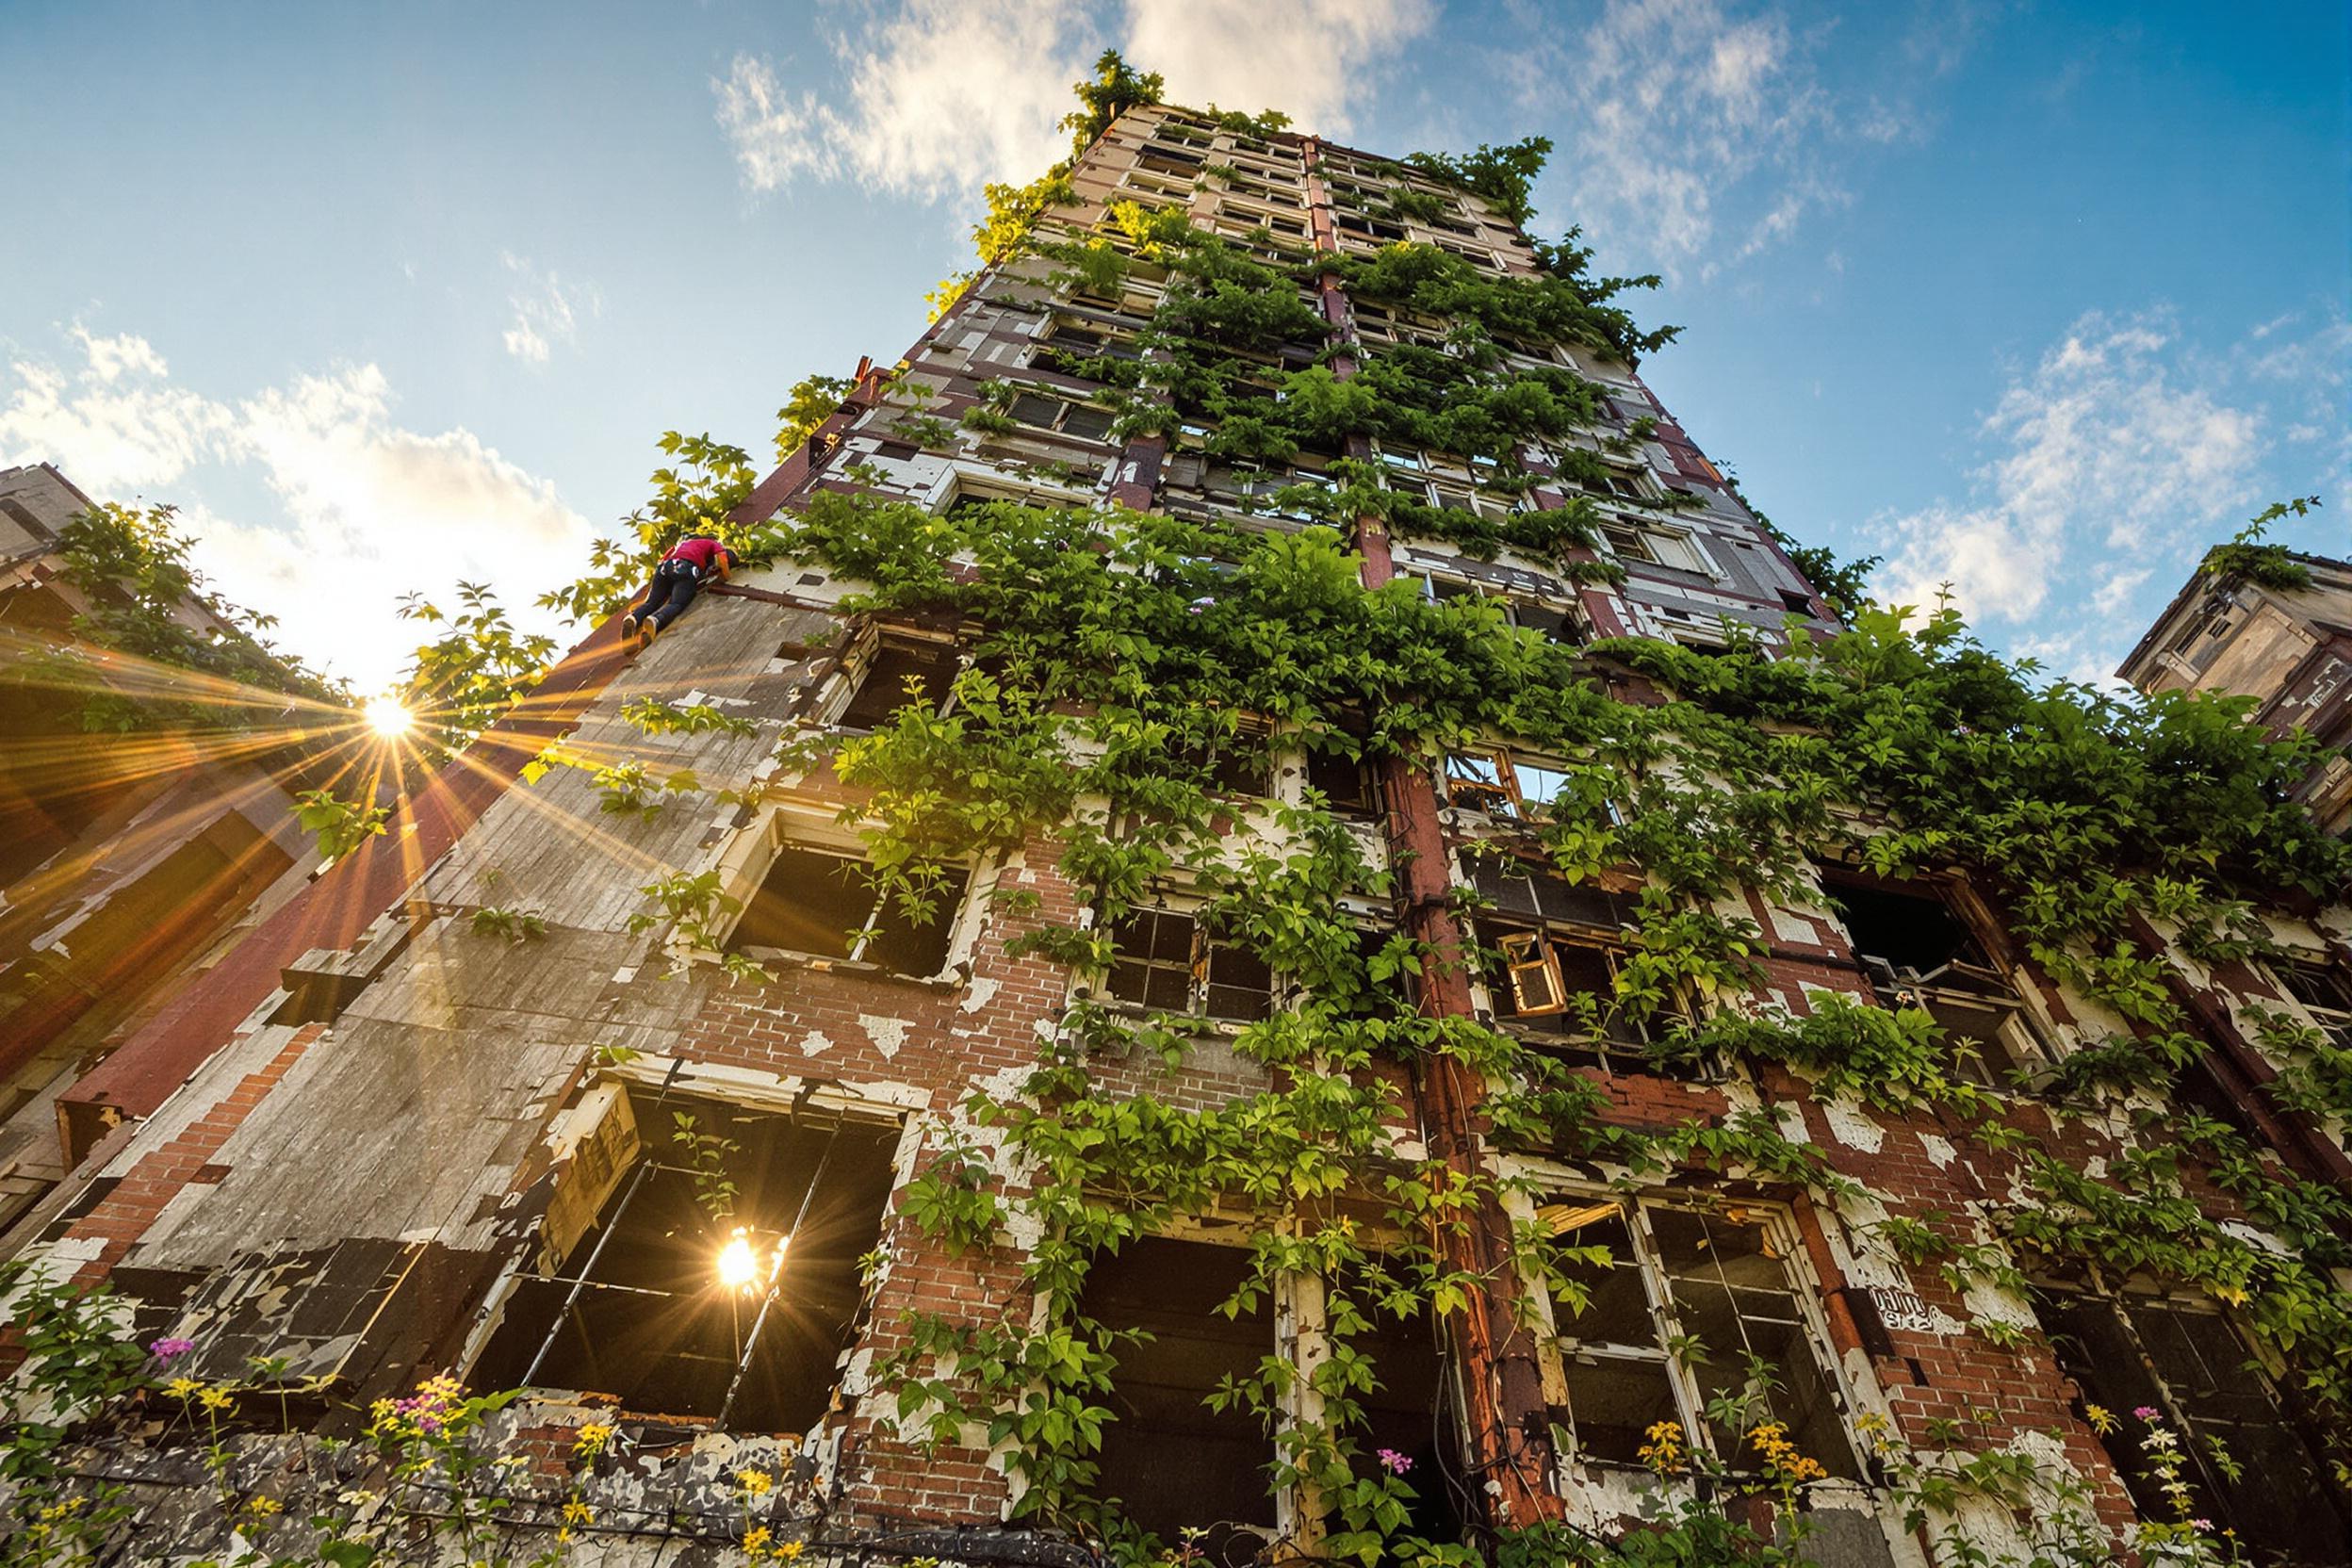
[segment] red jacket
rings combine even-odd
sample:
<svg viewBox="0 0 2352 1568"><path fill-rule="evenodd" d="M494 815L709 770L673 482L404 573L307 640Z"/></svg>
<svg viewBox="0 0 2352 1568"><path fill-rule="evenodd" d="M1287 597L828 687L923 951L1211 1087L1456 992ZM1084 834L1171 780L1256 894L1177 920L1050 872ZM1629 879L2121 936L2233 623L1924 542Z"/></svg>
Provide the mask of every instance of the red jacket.
<svg viewBox="0 0 2352 1568"><path fill-rule="evenodd" d="M697 536L687 538L672 547L663 557L663 561L683 561L694 565L698 575L708 575L712 569L715 560L725 554L724 547L714 539Z"/></svg>

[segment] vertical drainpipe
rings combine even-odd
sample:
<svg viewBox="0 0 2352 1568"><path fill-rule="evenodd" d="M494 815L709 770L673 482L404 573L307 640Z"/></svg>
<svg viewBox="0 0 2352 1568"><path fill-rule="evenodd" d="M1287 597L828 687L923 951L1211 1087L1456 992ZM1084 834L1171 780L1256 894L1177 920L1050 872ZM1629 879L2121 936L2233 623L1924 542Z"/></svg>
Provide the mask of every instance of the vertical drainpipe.
<svg viewBox="0 0 2352 1568"><path fill-rule="evenodd" d="M1497 1202L1480 1203L1463 1233L1441 1232L1438 1240L1449 1266L1473 1274L1484 1285L1454 1320L1474 1486L1483 1491L1497 1527L1517 1527L1560 1516L1549 1422L1534 1340L1514 1311L1522 1289L1509 1249L1509 1221ZM1426 954L1418 995L1422 1013L1432 1019L1467 1019L1475 1015L1465 958L1470 945L1452 907L1450 860L1440 824L1441 803L1429 771L1409 759L1389 757L1379 761L1388 848L1399 889L1405 929ZM1429 1153L1458 1181L1474 1182L1485 1173L1474 1119L1482 1086L1458 1060L1432 1054L1415 1065L1420 1120ZM1320 253L1336 254L1336 231L1320 172L1320 139L1305 137L1300 144L1314 240ZM1396 575L1383 520L1365 514L1355 521L1364 586L1378 589ZM1317 278L1318 305L1337 343L1351 342L1349 305L1337 273L1326 270ZM1335 379L1348 380L1358 369L1354 354L1341 351L1329 362ZM1349 458L1372 462L1369 439L1355 433L1347 444Z"/></svg>

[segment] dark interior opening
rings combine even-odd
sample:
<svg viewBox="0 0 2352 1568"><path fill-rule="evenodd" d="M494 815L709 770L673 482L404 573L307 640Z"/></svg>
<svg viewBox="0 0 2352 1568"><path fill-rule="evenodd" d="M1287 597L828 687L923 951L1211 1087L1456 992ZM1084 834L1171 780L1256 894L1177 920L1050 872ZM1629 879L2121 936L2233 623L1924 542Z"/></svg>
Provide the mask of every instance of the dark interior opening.
<svg viewBox="0 0 2352 1568"><path fill-rule="evenodd" d="M1424 1312L1400 1319L1380 1312L1360 1290L1355 1298L1371 1320L1371 1329L1353 1337L1354 1347L1369 1358L1380 1386L1362 1398L1366 1421L1359 1439L1364 1457L1358 1469L1378 1475L1379 1452L1389 1449L1410 1462L1402 1478L1414 1491L1408 1527L1413 1533L1438 1544L1461 1542L1466 1526L1461 1507L1466 1489L1463 1442L1442 1324Z"/></svg>
<svg viewBox="0 0 2352 1568"><path fill-rule="evenodd" d="M1080 1313L1110 1328L1146 1330L1151 1339L1116 1345L1117 1369L1108 1401L1116 1416L1103 1429L1096 1496L1119 1501L1128 1520L1169 1547L1179 1544L1185 1527L1210 1530L1197 1544L1214 1563L1241 1563L1252 1559L1276 1524L1268 1470L1275 1446L1255 1414L1244 1409L1212 1410L1205 1401L1225 1379L1247 1380L1276 1348L1271 1302L1262 1294L1251 1310L1229 1318L1218 1311L1250 1273L1250 1253L1242 1249L1151 1237L1094 1262L1080 1298Z"/></svg>
<svg viewBox="0 0 2352 1568"><path fill-rule="evenodd" d="M856 696L835 722L840 728L873 729L887 724L894 712L912 702L935 709L945 701L956 672L956 655L952 645L885 638L876 650ZM910 679L917 684L911 694L907 687Z"/></svg>
<svg viewBox="0 0 2352 1568"><path fill-rule="evenodd" d="M766 949L840 959L854 957L904 974L930 976L944 967L955 923L969 884L969 874L955 871L923 909L910 912L901 898L877 896L864 861L839 852L789 843L781 847L734 930L728 945L735 950ZM874 934L860 945L853 939L869 928Z"/></svg>
<svg viewBox="0 0 2352 1568"><path fill-rule="evenodd" d="M1925 976L1957 959L1981 965L1986 961L1966 924L1944 899L1930 891L1899 890L1888 887L1824 877L1824 893L1847 928L1855 955L1883 959L1899 970L1909 968Z"/></svg>
<svg viewBox="0 0 2352 1568"><path fill-rule="evenodd" d="M2054 1289L2037 1294L2036 1309L2063 1371L2082 1388L2085 1402L2102 1405L2117 1418L2117 1429L2100 1440L2143 1518L2166 1523L2177 1517L2144 1441L2151 1429L2131 1413L2142 1408L2157 1409L2179 1441L2197 1515L2234 1531L2250 1562L2308 1568L2352 1561L2352 1533L2344 1494L2328 1483L2322 1466L2284 1417L2253 1357L2222 1315L2146 1298L2129 1298L2128 1311L2097 1295ZM2212 1457L2218 1443L2235 1464L2234 1476Z"/></svg>
<svg viewBox="0 0 2352 1568"><path fill-rule="evenodd" d="M1378 815L1378 788L1370 764L1335 751L1309 750L1304 760L1306 784L1326 795L1330 808L1338 815L1354 818L1364 818Z"/></svg>
<svg viewBox="0 0 2352 1568"><path fill-rule="evenodd" d="M863 1298L858 1260L878 1245L899 1133L895 1126L806 1115L800 1119L647 1095L635 1102L645 1149L553 1278L524 1278L470 1380L481 1387L534 1386L612 1394L627 1411L715 1419L743 1367L727 1427L733 1430L800 1433L815 1424L831 1401L839 1358L853 1343ZM703 1206L688 1150L677 1142L673 1111L693 1114L700 1132L733 1141L720 1164L737 1189L729 1215L719 1220ZM743 1227L763 1261L789 1232L773 1301L753 1343L766 1283L730 1289L719 1278L717 1258L736 1227Z"/></svg>

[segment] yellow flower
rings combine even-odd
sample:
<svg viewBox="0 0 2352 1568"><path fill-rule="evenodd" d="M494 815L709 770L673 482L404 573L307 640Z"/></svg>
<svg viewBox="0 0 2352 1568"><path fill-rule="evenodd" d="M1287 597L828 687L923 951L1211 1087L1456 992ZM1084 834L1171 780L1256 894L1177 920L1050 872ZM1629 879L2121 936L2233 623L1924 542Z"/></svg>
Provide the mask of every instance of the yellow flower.
<svg viewBox="0 0 2352 1568"><path fill-rule="evenodd" d="M1653 1424L1646 1431L1647 1443L1637 1451L1639 1460L1661 1475L1678 1470L1685 1460L1684 1432L1679 1423L1671 1419Z"/></svg>
<svg viewBox="0 0 2352 1568"><path fill-rule="evenodd" d="M257 1494L248 1499L247 1510L256 1517L268 1517L282 1513L285 1506L279 1499L266 1495Z"/></svg>
<svg viewBox="0 0 2352 1568"><path fill-rule="evenodd" d="M776 1547L772 1555L777 1560L789 1562L797 1560L805 1549L805 1543L798 1541L792 1541Z"/></svg>
<svg viewBox="0 0 2352 1568"><path fill-rule="evenodd" d="M774 1477L763 1470L747 1469L738 1473L737 1479L739 1485L747 1495L758 1496L767 1494L774 1484Z"/></svg>
<svg viewBox="0 0 2352 1568"><path fill-rule="evenodd" d="M216 1411L230 1407L234 1401L228 1390L217 1387L204 1387L199 1391L198 1397L200 1403L207 1410Z"/></svg>
<svg viewBox="0 0 2352 1568"><path fill-rule="evenodd" d="M2117 1428L2116 1419L2111 1412L2102 1406L2095 1403L2088 1403L2084 1408L2085 1417L2098 1434L2102 1436L2112 1434Z"/></svg>
<svg viewBox="0 0 2352 1568"><path fill-rule="evenodd" d="M573 1452L578 1457L593 1457L602 1452L615 1430L611 1423L589 1422L578 1429Z"/></svg>
<svg viewBox="0 0 2352 1568"><path fill-rule="evenodd" d="M199 1380L187 1377L172 1379L165 1386L165 1392L186 1402L204 1387Z"/></svg>
<svg viewBox="0 0 2352 1568"><path fill-rule="evenodd" d="M771 1527L760 1525L749 1530L745 1535L742 1544L748 1555L755 1559L764 1554L772 1535Z"/></svg>
<svg viewBox="0 0 2352 1568"><path fill-rule="evenodd" d="M562 1517L566 1525L587 1525L595 1522L593 1509L581 1499L576 1496L566 1500L563 1507Z"/></svg>

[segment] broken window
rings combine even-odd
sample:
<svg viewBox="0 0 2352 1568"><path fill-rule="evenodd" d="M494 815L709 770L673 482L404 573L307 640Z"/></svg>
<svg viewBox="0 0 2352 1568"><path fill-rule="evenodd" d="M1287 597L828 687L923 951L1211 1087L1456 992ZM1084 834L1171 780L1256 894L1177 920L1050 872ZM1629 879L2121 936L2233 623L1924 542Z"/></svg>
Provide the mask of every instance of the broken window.
<svg viewBox="0 0 2352 1568"><path fill-rule="evenodd" d="M2155 1410L2184 1458L2183 1476L2193 1491L2193 1514L2235 1532L2250 1561L2277 1565L2338 1564L2352 1560L2352 1499L2328 1480L2328 1469L2280 1407L2277 1389L2227 1318L2202 1302L2107 1291L2093 1278L2039 1287L2036 1310L2063 1371L2080 1386L2085 1402L2100 1405L2116 1418L2116 1429L2100 1440L2144 1519L2169 1523L2180 1515L2150 1459L2150 1424L2130 1413Z"/></svg>
<svg viewBox="0 0 2352 1568"><path fill-rule="evenodd" d="M1010 416L1023 425L1062 433L1080 440L1101 441L1108 437L1115 416L1107 410L1031 392L1015 397L1009 408Z"/></svg>
<svg viewBox="0 0 2352 1568"><path fill-rule="evenodd" d="M1155 907L1134 911L1111 927L1115 955L1106 988L1115 1000L1161 1011L1234 1021L1261 1021L1272 1013L1273 974L1264 959L1211 936L1194 913Z"/></svg>
<svg viewBox="0 0 2352 1568"><path fill-rule="evenodd" d="M2322 961L2293 959L2275 962L2273 971L2286 993L2300 1003L2314 1023L2340 1048L2352 1048L2352 980L2340 966Z"/></svg>
<svg viewBox="0 0 2352 1568"><path fill-rule="evenodd" d="M942 710L950 697L959 661L952 644L885 635L879 639L853 699L835 720L836 727L867 731L886 726L899 709L914 703L936 712Z"/></svg>
<svg viewBox="0 0 2352 1568"><path fill-rule="evenodd" d="M1102 326L1058 318L1040 340L1045 350L1080 364L1105 357L1123 360L1132 360L1141 357L1132 334L1118 332Z"/></svg>
<svg viewBox="0 0 2352 1568"><path fill-rule="evenodd" d="M1642 1201L1565 1198L1538 1207L1538 1217L1563 1246L1607 1248L1607 1261L1564 1263L1560 1271L1568 1288L1554 1295L1572 1451L1588 1463L1634 1464L1648 1427L1662 1419L1680 1423L1694 1451L1709 1450L1734 1471L1757 1468L1745 1434L1765 1420L1780 1422L1797 1449L1837 1478L1857 1478L1860 1471L1821 1334L1805 1308L1788 1261L1797 1246L1791 1220L1775 1211L1735 1205L1708 1211ZM1709 1402L1734 1420L1709 1420Z"/></svg>
<svg viewBox="0 0 2352 1568"><path fill-rule="evenodd" d="M1702 575L1714 576L1711 564L1688 534L1675 531L1642 527L1620 520L1604 520L1599 528L1611 554L1620 560L1653 564Z"/></svg>
<svg viewBox="0 0 2352 1568"><path fill-rule="evenodd" d="M897 1124L810 1108L774 1114L670 1096L621 1094L595 1137L609 1157L577 1162L566 1182L596 1182L572 1234L553 1235L566 1204L562 1189L549 1209L550 1272L521 1277L472 1379L484 1387L533 1386L612 1394L626 1411L712 1419L730 1430L803 1433L823 1416L833 1397L840 1361L853 1344L863 1300L858 1260L878 1246L899 1135Z"/></svg>
<svg viewBox="0 0 2352 1568"><path fill-rule="evenodd" d="M969 886L969 871L955 868L911 901L876 889L869 863L852 852L789 841L780 847L729 937L728 949L754 955L774 952L873 964L899 974L928 977L944 970L955 926Z"/></svg>
<svg viewBox="0 0 2352 1568"><path fill-rule="evenodd" d="M1488 987L1496 1016L1515 1036L1558 1056L1607 1069L1633 1058L1647 1070L1659 1068L1653 1047L1665 1042L1690 1015L1678 997L1637 1017L1618 996L1618 976L1632 950L1623 935L1634 913L1628 901L1597 886L1571 882L1543 867L1507 858L1483 858L1472 865L1472 883L1494 907L1476 920L1478 939L1490 954Z"/></svg>
<svg viewBox="0 0 2352 1568"><path fill-rule="evenodd" d="M1444 763L1448 804L1505 820L1539 822L1548 820L1560 797L1570 785L1570 774L1564 766L1501 750L1491 753L1450 753Z"/></svg>
<svg viewBox="0 0 2352 1568"><path fill-rule="evenodd" d="M2007 1087L2012 1073L2047 1059L2015 985L1994 962L1959 911L1933 883L1917 882L1902 887L1824 872L1823 891L1844 925L1856 958L1883 1006L1922 1008L1943 1028L1958 1074L1985 1087Z"/></svg>
<svg viewBox="0 0 2352 1568"><path fill-rule="evenodd" d="M1210 1532L1192 1544L1207 1563L1249 1562L1277 1525L1268 1471L1275 1446L1248 1408L1212 1409L1209 1400L1226 1381L1253 1379L1276 1344L1271 1303L1262 1292L1250 1309L1229 1315L1220 1310L1251 1274L1250 1253L1244 1249L1155 1237L1132 1242L1117 1253L1099 1257L1088 1270L1079 1302L1079 1314L1115 1331L1140 1331L1146 1337L1117 1342L1109 1404L1115 1418L1102 1429L1095 1496L1119 1502L1126 1519L1170 1547L1184 1544L1187 1529Z"/></svg>

